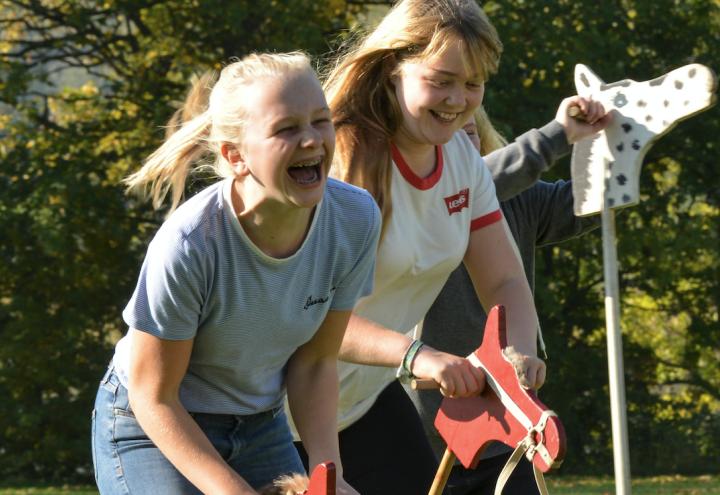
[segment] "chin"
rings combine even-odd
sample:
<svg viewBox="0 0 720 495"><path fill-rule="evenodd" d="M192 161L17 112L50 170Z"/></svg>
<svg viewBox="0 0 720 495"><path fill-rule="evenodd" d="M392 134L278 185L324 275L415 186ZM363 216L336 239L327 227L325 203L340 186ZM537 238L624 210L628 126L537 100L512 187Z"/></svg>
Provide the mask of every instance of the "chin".
<svg viewBox="0 0 720 495"><path fill-rule="evenodd" d="M455 125L448 125L440 128L436 128L430 131L425 134L426 141L430 144L437 146L438 145L443 145L449 142L457 131L461 129L461 126Z"/></svg>

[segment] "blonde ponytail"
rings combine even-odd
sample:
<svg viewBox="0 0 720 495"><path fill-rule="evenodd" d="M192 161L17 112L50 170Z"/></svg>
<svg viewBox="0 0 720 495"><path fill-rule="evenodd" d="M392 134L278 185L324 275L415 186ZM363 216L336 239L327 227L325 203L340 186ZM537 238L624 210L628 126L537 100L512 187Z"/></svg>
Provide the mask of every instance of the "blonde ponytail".
<svg viewBox="0 0 720 495"><path fill-rule="evenodd" d="M219 74L213 70L206 72L199 76L194 74L191 78L191 87L183 101L179 103L178 108L171 117L165 127L166 131L166 139L178 130L185 123L200 115L208 109L211 90L216 82Z"/></svg>
<svg viewBox="0 0 720 495"><path fill-rule="evenodd" d="M207 151L206 142L211 126L211 116L207 110L197 117L184 124L165 141L162 146L150 155L141 169L127 177L124 181L127 186L127 191L136 193L144 199L151 198L153 207L159 210L168 192L172 190L171 212L178 206L182 199L186 180L190 172L191 166L201 155Z"/></svg>
<svg viewBox="0 0 720 495"><path fill-rule="evenodd" d="M172 191L171 213L182 200L187 177L200 158L206 154L214 155L213 170L220 177L231 177L234 173L230 165L222 156L220 150L223 143L241 144L246 121L243 92L250 85L266 78L275 78L305 71L314 74L308 56L301 51L281 54L251 54L225 67L213 86L214 76L206 74L198 79L193 85L182 108L175 113L169 122L164 143L148 157L142 168L125 179L128 191L137 193L144 198L152 198L153 208L160 208L168 193Z"/></svg>

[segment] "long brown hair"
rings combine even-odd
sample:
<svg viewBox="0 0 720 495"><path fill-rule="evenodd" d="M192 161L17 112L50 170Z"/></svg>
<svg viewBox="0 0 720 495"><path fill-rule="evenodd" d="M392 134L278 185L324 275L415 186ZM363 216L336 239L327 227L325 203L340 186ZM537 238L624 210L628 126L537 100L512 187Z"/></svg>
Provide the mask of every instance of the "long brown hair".
<svg viewBox="0 0 720 495"><path fill-rule="evenodd" d="M325 90L336 129L336 150L332 173L335 177L367 189L375 198L381 210L385 227L392 211L390 192L391 160L389 143L402 122L402 116L391 78L399 72L402 63L429 59L442 55L451 44L460 43L463 48L467 63L478 71L484 79L496 71L502 47L496 31L475 0L400 0L371 33L341 49L326 79Z"/></svg>

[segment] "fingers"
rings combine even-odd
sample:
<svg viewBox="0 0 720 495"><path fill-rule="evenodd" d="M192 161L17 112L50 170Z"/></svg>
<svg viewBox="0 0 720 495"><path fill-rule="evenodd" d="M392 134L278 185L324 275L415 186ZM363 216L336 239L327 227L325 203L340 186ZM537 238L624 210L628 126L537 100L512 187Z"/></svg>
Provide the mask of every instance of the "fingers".
<svg viewBox="0 0 720 495"><path fill-rule="evenodd" d="M593 129L593 132L599 132L609 126L613 119L613 112L608 112L603 115L592 125Z"/></svg>
<svg viewBox="0 0 720 495"><path fill-rule="evenodd" d="M477 395L483 392L485 388L486 384L486 377L484 371L474 366L468 362L470 366L471 373L473 374L477 388L473 391L473 395Z"/></svg>
<svg viewBox="0 0 720 495"><path fill-rule="evenodd" d="M465 358L442 352L425 346L418 355L413 366L413 374L419 378L431 378L439 384L441 393L448 397L466 397L479 394L485 387L485 376L482 370L476 368Z"/></svg>
<svg viewBox="0 0 720 495"><path fill-rule="evenodd" d="M604 107L601 103L590 99L578 96L574 97L566 98L561 104L561 108L565 109L568 114L571 115L576 112L569 111L573 108L577 108L581 112L574 118L592 126L606 114Z"/></svg>
<svg viewBox="0 0 720 495"><path fill-rule="evenodd" d="M440 381L441 389L441 393L446 396L455 398L475 396L481 393L485 386L485 373L480 369L475 367L466 358L461 358L456 365L445 370L446 379Z"/></svg>
<svg viewBox="0 0 720 495"><path fill-rule="evenodd" d="M520 383L525 389L537 390L544 384L546 372L545 363L537 357L529 356L523 356L521 363L513 363Z"/></svg>
<svg viewBox="0 0 720 495"><path fill-rule="evenodd" d="M559 106L556 116L556 120L563 126L568 142L572 144L583 139L599 132L607 127L612 119L611 114L607 112L601 103L588 98L577 96L573 96L563 100ZM577 115L572 118L571 115Z"/></svg>
<svg viewBox="0 0 720 495"><path fill-rule="evenodd" d="M424 369L432 368L432 373L424 374L418 370L413 370L418 378L431 378L439 385L441 394L447 397L455 398L475 396L481 394L486 385L486 378L483 370L472 365L467 359L433 350L429 353L424 354ZM544 384L546 376L546 364L537 357L519 353L511 347L506 347L503 352L512 364L520 383L523 388L537 390Z"/></svg>

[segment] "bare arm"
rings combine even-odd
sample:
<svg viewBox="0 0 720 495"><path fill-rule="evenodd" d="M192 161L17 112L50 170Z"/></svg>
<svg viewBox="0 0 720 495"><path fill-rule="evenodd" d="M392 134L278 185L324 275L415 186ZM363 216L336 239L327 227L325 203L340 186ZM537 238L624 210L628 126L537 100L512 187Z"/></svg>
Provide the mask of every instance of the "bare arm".
<svg viewBox="0 0 720 495"><path fill-rule="evenodd" d="M523 357L520 367L519 376L523 384L531 388L539 388L545 380L545 365L536 355L538 321L531 292L519 257L504 220L472 232L464 261L478 296L486 311L497 304L505 305L508 331L508 344L513 346Z"/></svg>
<svg viewBox="0 0 720 495"><path fill-rule="evenodd" d="M129 375L129 398L131 406L139 423L148 436L175 467L199 489L204 493L244 495L258 494L238 474L227 465L179 401L179 386L186 372L193 345L193 340L170 341L161 339L142 331L131 329L131 359Z"/></svg>
<svg viewBox="0 0 720 495"><path fill-rule="evenodd" d="M399 367L408 348L412 341L410 337L382 326L353 313L341 348L340 357L343 361L376 366ZM443 395L457 397L474 395L482 391L485 383L484 374L463 357L439 351L429 346L423 346L412 363L412 374L419 378L432 379L440 384Z"/></svg>
<svg viewBox="0 0 720 495"><path fill-rule="evenodd" d="M310 471L321 462L330 461L335 463L338 477L337 490L338 494L354 495L358 493L342 480L342 467L339 451L337 429L338 378L337 369L337 359L341 341L350 316L350 311L329 311L322 324L311 340L296 350L288 363L287 384L288 402L294 422L308 454Z"/></svg>

